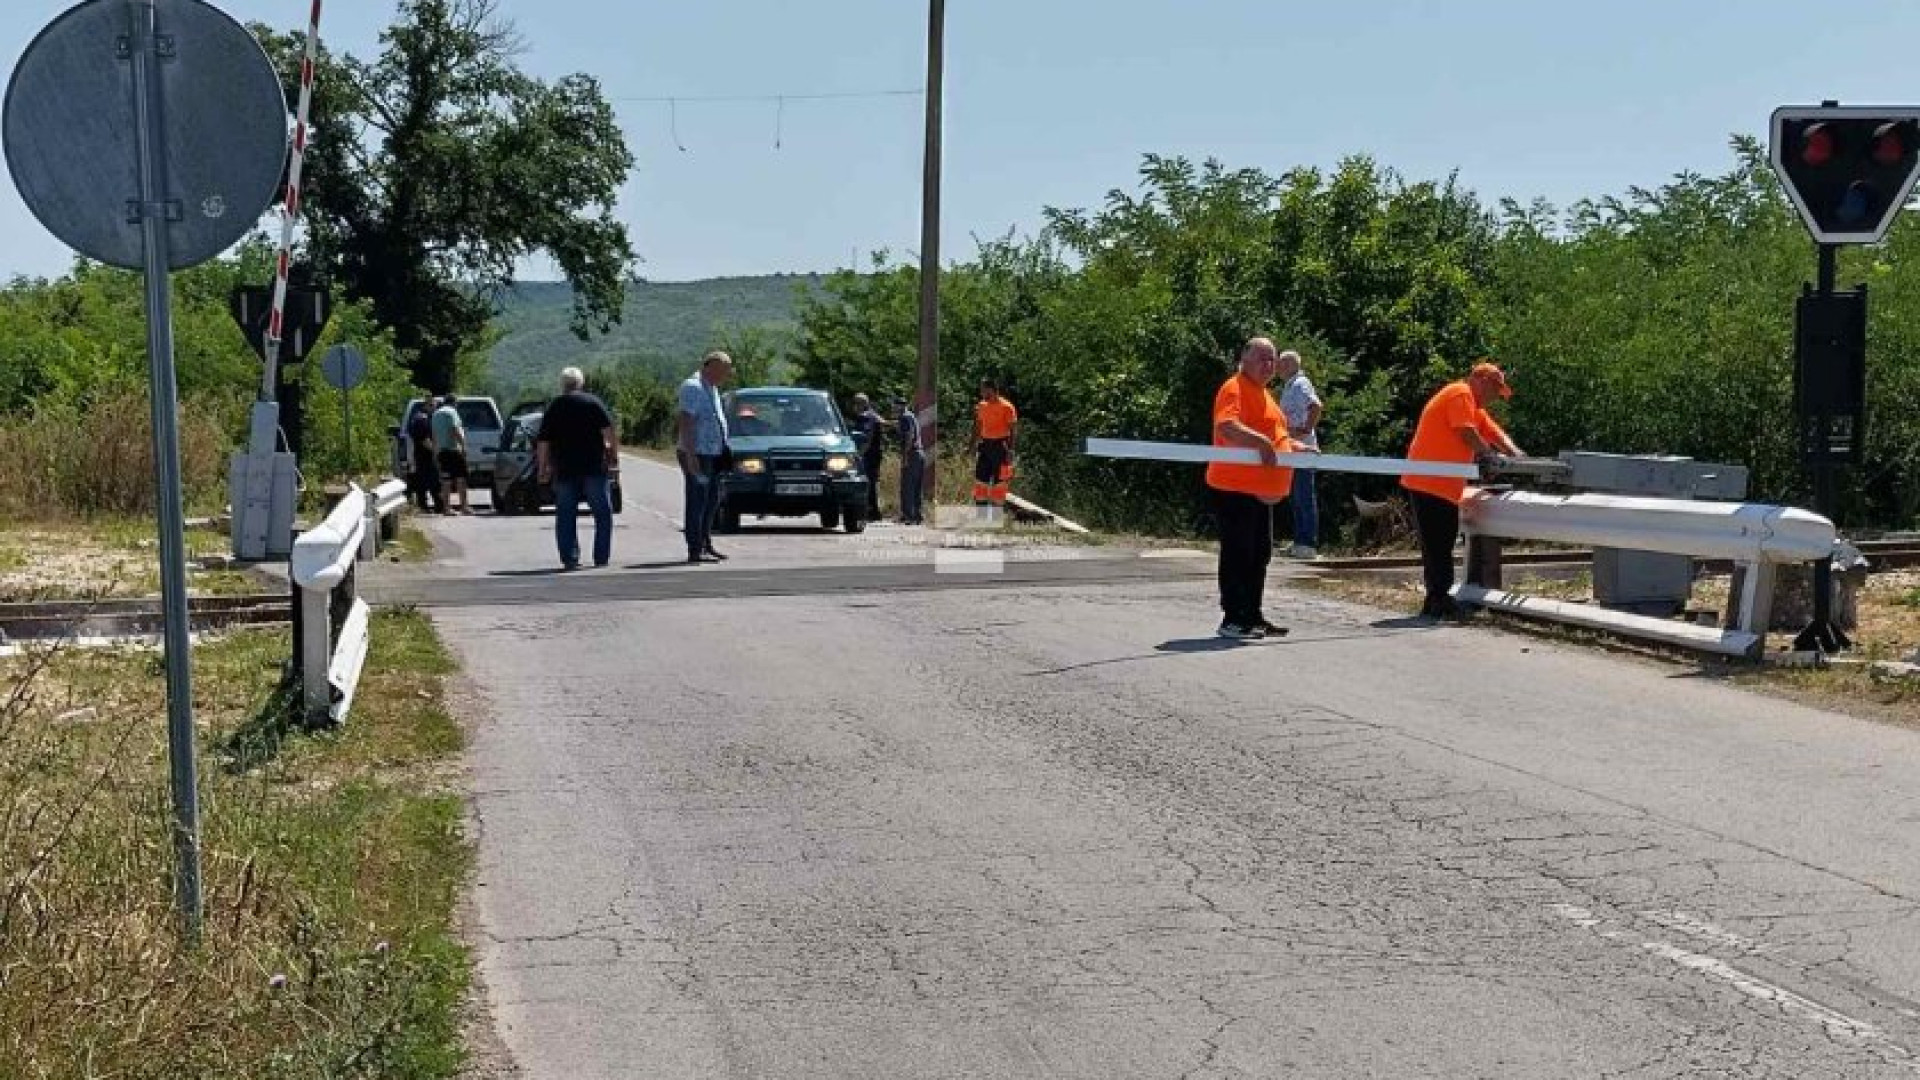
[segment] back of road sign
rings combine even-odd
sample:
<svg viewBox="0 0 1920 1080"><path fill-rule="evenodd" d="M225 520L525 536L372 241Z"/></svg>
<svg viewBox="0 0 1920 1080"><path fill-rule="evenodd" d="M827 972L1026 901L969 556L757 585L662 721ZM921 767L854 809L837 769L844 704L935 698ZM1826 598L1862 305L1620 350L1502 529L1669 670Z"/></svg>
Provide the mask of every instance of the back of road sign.
<svg viewBox="0 0 1920 1080"><path fill-rule="evenodd" d="M5 156L15 183L30 210L55 236L83 255L114 266L140 271L144 265L131 43L127 0L86 0L49 23L23 53L8 84L3 119ZM275 194L287 153L289 132L285 97L277 75L257 40L232 18L199 0L155 0L166 171L159 186L166 194L170 269L194 266L229 248L254 228Z"/></svg>

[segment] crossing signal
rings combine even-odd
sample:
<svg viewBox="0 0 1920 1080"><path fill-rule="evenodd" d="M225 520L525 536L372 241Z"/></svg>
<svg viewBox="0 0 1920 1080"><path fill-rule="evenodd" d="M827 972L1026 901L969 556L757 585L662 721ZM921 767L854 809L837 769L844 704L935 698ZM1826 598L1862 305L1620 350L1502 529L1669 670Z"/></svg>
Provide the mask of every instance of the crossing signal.
<svg viewBox="0 0 1920 1080"><path fill-rule="evenodd" d="M1822 107L1779 107L1772 115L1770 158L1776 173L1814 239L1821 244L1872 243L1881 239L1908 198L1920 173L1920 108Z"/></svg>

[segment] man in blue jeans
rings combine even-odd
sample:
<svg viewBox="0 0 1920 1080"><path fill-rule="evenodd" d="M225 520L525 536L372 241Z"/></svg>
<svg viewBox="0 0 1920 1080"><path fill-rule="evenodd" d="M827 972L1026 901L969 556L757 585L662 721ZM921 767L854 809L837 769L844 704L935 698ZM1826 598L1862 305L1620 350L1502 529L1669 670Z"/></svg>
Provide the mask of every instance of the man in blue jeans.
<svg viewBox="0 0 1920 1080"><path fill-rule="evenodd" d="M1298 351L1287 350L1277 356L1276 380L1283 386L1278 399L1291 438L1310 449L1318 451L1317 428L1323 414L1323 401L1302 369L1304 363ZM1289 553L1292 558L1310 560L1317 559L1318 527L1316 480L1314 470L1295 468L1289 500L1293 526L1293 541Z"/></svg>
<svg viewBox="0 0 1920 1080"><path fill-rule="evenodd" d="M720 400L720 390L732 376L733 361L727 353L717 350L707 353L698 371L682 383L678 390L676 456L685 478L684 530L688 564L723 561L726 557L714 549L711 538L720 500L721 477L725 472L727 427Z"/></svg>
<svg viewBox="0 0 1920 1080"><path fill-rule="evenodd" d="M610 560L613 525L609 483L618 466L617 433L609 410L598 397L584 391L584 376L578 368L568 367L561 374L561 393L547 404L536 440L536 460L540 482L550 484L554 493L556 541L563 568L572 571L581 565L577 523L578 503L584 496L595 522L593 561L596 567L605 567Z"/></svg>

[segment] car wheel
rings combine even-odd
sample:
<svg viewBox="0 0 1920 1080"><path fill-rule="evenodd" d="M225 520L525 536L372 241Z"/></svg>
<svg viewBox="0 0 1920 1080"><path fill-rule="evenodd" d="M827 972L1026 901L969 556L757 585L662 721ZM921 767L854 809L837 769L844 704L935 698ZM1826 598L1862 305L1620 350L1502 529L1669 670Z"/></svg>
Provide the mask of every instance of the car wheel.
<svg viewBox="0 0 1920 1080"><path fill-rule="evenodd" d="M519 489L518 493L509 501L513 504L515 513L532 515L538 513L539 508L536 490L531 484Z"/></svg>
<svg viewBox="0 0 1920 1080"><path fill-rule="evenodd" d="M491 490L491 503L495 512L504 515L512 515L519 512L516 499L511 489L503 493L496 488Z"/></svg>
<svg viewBox="0 0 1920 1080"><path fill-rule="evenodd" d="M840 526L841 514L838 507L829 507L820 512L821 527L830 531Z"/></svg>
<svg viewBox="0 0 1920 1080"><path fill-rule="evenodd" d="M718 518L718 529L724 534L733 534L739 532L741 525L741 515L739 511L723 503Z"/></svg>
<svg viewBox="0 0 1920 1080"><path fill-rule="evenodd" d="M844 515L844 529L847 534L858 534L863 532L866 525L863 509L849 508Z"/></svg>

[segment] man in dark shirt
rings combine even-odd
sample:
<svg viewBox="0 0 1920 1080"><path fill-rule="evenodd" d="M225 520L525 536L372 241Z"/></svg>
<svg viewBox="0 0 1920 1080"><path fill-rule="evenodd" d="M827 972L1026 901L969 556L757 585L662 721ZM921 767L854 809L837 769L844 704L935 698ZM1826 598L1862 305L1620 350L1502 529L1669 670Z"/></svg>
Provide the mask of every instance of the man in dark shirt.
<svg viewBox="0 0 1920 1080"><path fill-rule="evenodd" d="M885 421L873 407L867 394L857 393L853 400L855 412L854 430L863 436L861 451L862 471L869 479L867 517L869 521L879 521L881 516L878 492L880 471L884 452L884 439Z"/></svg>
<svg viewBox="0 0 1920 1080"><path fill-rule="evenodd" d="M418 509L423 512L428 511L431 502L431 512L444 514L447 510L436 459L436 451L428 403L423 403L412 411L406 431L407 439L410 445L410 489Z"/></svg>
<svg viewBox="0 0 1920 1080"><path fill-rule="evenodd" d="M584 376L578 368L568 367L561 374L561 394L547 404L536 440L536 460L540 482L551 484L555 499L556 541L564 570L578 569L580 557L577 529L578 502L584 495L594 519L594 566L603 568L610 561L613 519L609 488L610 476L618 468L618 440L611 413L597 396L584 392Z"/></svg>
<svg viewBox="0 0 1920 1080"><path fill-rule="evenodd" d="M898 415L896 422L901 442L902 456L900 476L901 522L907 525L919 525L923 523L922 508L922 495L927 459L921 443L919 417L905 401L896 400L895 405Z"/></svg>

